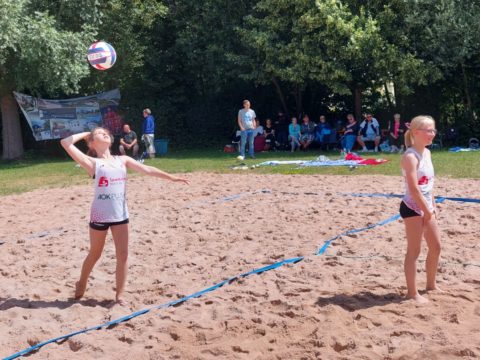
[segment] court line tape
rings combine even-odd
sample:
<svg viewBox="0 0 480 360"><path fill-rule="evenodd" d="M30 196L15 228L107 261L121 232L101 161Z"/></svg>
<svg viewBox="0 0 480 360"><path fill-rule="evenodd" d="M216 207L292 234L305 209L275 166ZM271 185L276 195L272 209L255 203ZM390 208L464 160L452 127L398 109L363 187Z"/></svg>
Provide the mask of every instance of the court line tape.
<svg viewBox="0 0 480 360"><path fill-rule="evenodd" d="M214 285L179 299L138 311L102 324L80 330L41 342L28 348L6 357L2 360L12 360L38 350L44 346L52 343L63 342L74 336L103 328L110 329L121 323L147 313L153 310L158 310L178 306L191 299L197 298L220 288L225 285L230 284L236 280L256 274L258 275L264 272L276 269L287 264L296 264L306 258L302 256L279 261L274 263L251 271L228 278ZM371 229L375 227L385 225L398 219L401 216L397 214L389 218L362 228L348 230L326 241L320 249L314 255L323 255L332 242L342 236L352 234ZM459 198L437 197L435 202L440 203L446 200L480 203L478 199ZM252 193L243 193L238 195L219 199L225 201L230 201L238 198L244 195L259 193L271 193L271 190L263 190ZM397 197L400 195L384 194L348 194L344 193L341 195L380 197Z"/></svg>

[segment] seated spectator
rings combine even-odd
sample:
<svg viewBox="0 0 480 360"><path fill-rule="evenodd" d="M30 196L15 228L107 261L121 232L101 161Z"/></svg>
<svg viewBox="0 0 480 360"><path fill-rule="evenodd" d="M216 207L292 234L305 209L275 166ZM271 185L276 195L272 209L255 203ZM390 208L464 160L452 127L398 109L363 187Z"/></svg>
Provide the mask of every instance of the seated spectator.
<svg viewBox="0 0 480 360"><path fill-rule="evenodd" d="M367 148L365 142L374 142L375 147L373 151L378 152L378 147L381 139L380 134L380 126L377 119L373 118L372 114L368 113L365 120L360 124L360 126L357 140L361 147L362 147L362 151L367 151Z"/></svg>
<svg viewBox="0 0 480 360"><path fill-rule="evenodd" d="M305 114L302 119L303 121L300 127L301 136L300 137L300 141L301 145L303 148L303 150L307 150L307 149L314 140L315 138L315 125L311 120L310 122L309 116Z"/></svg>
<svg viewBox="0 0 480 360"><path fill-rule="evenodd" d="M315 131L315 141L316 141L321 145L323 145L328 142L330 136L332 132L332 130L330 124L326 122L326 117L322 114L319 118L319 122L316 126Z"/></svg>
<svg viewBox="0 0 480 360"><path fill-rule="evenodd" d="M260 121L257 119L255 119L255 127L253 135L254 137L254 151L256 152L260 152L264 151L265 145L265 138L264 133L263 126L260 125Z"/></svg>
<svg viewBox="0 0 480 360"><path fill-rule="evenodd" d="M276 119L274 122L273 126L275 131L276 145L277 148L283 148L287 146L288 144L288 128L289 126L287 116L281 111L279 111Z"/></svg>
<svg viewBox="0 0 480 360"><path fill-rule="evenodd" d="M275 131L272 124L272 120L268 118L266 121L265 130L264 128L265 140L266 144L265 145L265 151L274 150L276 149L276 146L275 141L276 143L275 135Z"/></svg>
<svg viewBox="0 0 480 360"><path fill-rule="evenodd" d="M125 155L128 150L132 150L132 156L137 159L139 147L136 133L132 130L131 130L129 125L125 124L123 127L123 135L120 139L120 141L119 150L121 155Z"/></svg>
<svg viewBox="0 0 480 360"><path fill-rule="evenodd" d="M353 115L354 114L347 114L347 123L344 129L344 132L341 140L341 144L342 148L345 153L350 153L352 150L354 145L357 138L357 135L359 131L359 126Z"/></svg>
<svg viewBox="0 0 480 360"><path fill-rule="evenodd" d="M254 137L256 137L258 135L263 135L264 131L263 126L260 125L260 120L256 118L255 117L255 122Z"/></svg>
<svg viewBox="0 0 480 360"><path fill-rule="evenodd" d="M289 130L288 141L290 142L291 146L291 152L293 152L300 147L300 143L299 141L301 134L300 130L300 126L297 123L297 118L293 117L292 118L291 123L289 126Z"/></svg>
<svg viewBox="0 0 480 360"><path fill-rule="evenodd" d="M406 130L405 126L401 120L400 114L395 114L393 121L390 121L388 125L388 133L389 143L391 147L391 152L400 151L398 152L403 153L404 149L404 134Z"/></svg>

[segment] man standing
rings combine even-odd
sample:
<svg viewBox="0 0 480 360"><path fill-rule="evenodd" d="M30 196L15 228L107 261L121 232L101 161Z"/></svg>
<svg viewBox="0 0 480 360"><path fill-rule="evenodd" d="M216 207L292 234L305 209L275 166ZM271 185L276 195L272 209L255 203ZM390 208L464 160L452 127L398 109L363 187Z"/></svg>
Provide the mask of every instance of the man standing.
<svg viewBox="0 0 480 360"><path fill-rule="evenodd" d="M122 138L120 138L120 142L119 149L121 155L126 155L126 151L131 150L132 150L132 157L137 158L139 148L136 133L129 128L131 127L127 124L126 123L123 127L123 129L124 133Z"/></svg>
<svg viewBox="0 0 480 360"><path fill-rule="evenodd" d="M155 120L149 108L143 109L143 114L144 120L142 126L142 141L144 142L147 154L149 158L154 158L155 156L154 138L155 124Z"/></svg>
<svg viewBox="0 0 480 360"><path fill-rule="evenodd" d="M236 158L240 160L245 160L245 150L247 139L249 144L249 154L251 158L255 159L254 153L254 149L255 121L256 115L254 111L249 107L251 106L249 100L243 100L243 109L239 110L237 118L238 124L241 132L241 136L240 155Z"/></svg>
<svg viewBox="0 0 480 360"><path fill-rule="evenodd" d="M378 147L381 139L380 134L380 126L377 119L373 118L372 114L366 114L366 119L360 124L360 128L357 140L362 147L362 151L367 151L365 142L369 141L374 142L375 148L374 152L378 152Z"/></svg>

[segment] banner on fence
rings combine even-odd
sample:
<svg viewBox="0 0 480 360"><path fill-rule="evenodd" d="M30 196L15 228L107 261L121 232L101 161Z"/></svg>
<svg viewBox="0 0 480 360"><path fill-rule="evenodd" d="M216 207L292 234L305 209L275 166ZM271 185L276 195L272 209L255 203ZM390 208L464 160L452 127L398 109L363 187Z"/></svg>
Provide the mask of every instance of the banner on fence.
<svg viewBox="0 0 480 360"><path fill-rule="evenodd" d="M37 141L44 140L64 138L72 134L91 130L96 127L104 125L107 122L112 122L113 118L119 118L117 110L120 99L120 91L117 89L97 94L92 96L61 100L50 100L38 98L15 92L13 93L32 130L34 136Z"/></svg>

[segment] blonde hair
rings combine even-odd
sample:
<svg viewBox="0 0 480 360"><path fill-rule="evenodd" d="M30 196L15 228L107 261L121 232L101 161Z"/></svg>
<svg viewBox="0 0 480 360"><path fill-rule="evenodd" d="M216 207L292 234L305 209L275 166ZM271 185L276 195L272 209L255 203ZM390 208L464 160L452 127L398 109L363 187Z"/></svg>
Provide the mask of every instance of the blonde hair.
<svg viewBox="0 0 480 360"><path fill-rule="evenodd" d="M426 115L420 115L415 117L411 120L409 128L406 132L404 136L405 140L405 146L406 148L410 147L414 144L414 140L413 131L414 130L423 128L425 125L429 125L431 124L435 125L435 121L432 116Z"/></svg>
<svg viewBox="0 0 480 360"><path fill-rule="evenodd" d="M110 137L111 141L110 147L112 146L114 139L110 131L106 128L100 127L95 127L97 128L92 129L90 133L86 139L85 139L87 143L88 148L87 155L94 157L97 157L97 154L95 150L91 147L91 143L93 142L95 133L96 131L101 130L105 131Z"/></svg>

